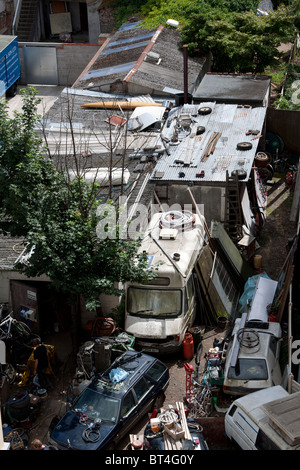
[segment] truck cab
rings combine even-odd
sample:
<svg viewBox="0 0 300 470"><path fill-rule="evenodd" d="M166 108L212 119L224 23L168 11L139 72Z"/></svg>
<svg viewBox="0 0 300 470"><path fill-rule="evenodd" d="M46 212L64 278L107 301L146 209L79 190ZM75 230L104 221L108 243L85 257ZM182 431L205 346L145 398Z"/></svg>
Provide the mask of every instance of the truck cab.
<svg viewBox="0 0 300 470"><path fill-rule="evenodd" d="M194 268L203 245L204 235L203 223L199 215L191 214L191 223L184 227L164 227L164 221L168 216L172 218L172 214L164 213L157 213L152 217L141 245L140 250L147 253L150 266L156 270L156 277L147 284L127 284L125 291L125 331L135 337L135 346L148 352L159 353L172 353L179 350L187 330L194 323L197 305L194 278Z"/></svg>

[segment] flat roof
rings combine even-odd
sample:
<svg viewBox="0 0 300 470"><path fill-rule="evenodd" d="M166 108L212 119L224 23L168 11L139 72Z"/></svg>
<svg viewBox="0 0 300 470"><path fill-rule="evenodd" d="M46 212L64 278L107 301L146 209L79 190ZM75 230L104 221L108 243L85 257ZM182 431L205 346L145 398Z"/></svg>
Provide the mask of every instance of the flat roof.
<svg viewBox="0 0 300 470"><path fill-rule="evenodd" d="M263 103L269 88L271 79L267 76L225 74L213 74L210 73L206 74L193 94L193 99L198 101L211 101L227 103Z"/></svg>
<svg viewBox="0 0 300 470"><path fill-rule="evenodd" d="M218 184L226 182L226 170L230 176L233 171L243 172L245 176L241 179L245 182L249 179L260 138L262 138L266 111L266 107L258 107L242 106L234 104L219 104L211 102L197 104L187 104L178 108L174 108L170 113L167 121L159 137L158 144L165 145L164 139L168 141L168 152L159 159L151 175L151 180L157 182L187 183L192 182L200 184L207 183L214 183ZM173 139L177 133L177 142Z"/></svg>

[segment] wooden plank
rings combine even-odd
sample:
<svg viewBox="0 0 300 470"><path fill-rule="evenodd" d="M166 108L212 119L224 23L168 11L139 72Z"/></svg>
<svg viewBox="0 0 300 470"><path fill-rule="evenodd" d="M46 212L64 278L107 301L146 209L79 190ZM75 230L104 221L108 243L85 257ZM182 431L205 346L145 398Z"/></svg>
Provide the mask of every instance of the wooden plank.
<svg viewBox="0 0 300 470"><path fill-rule="evenodd" d="M90 108L111 109L119 109L120 107L124 109L133 109L137 107L150 107L154 106L156 107L160 107L163 105L160 103L151 102L129 101L101 101L103 102L98 102L82 104L81 107L86 108Z"/></svg>

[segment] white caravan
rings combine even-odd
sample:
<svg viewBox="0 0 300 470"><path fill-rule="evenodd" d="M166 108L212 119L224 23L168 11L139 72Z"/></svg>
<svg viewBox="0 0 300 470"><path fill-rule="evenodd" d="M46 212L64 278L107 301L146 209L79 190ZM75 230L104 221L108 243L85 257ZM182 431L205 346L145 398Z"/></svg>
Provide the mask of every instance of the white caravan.
<svg viewBox="0 0 300 470"><path fill-rule="evenodd" d="M156 214L152 217L139 250L147 253L149 260L149 267L156 268L157 277L146 285L136 284L127 284L125 293L125 331L135 337L135 343L138 348L148 352L159 353L171 353L179 350L189 327L194 323L196 312L196 297L194 275L194 268L204 242L204 231L203 220L196 214L185 212L171 211Z"/></svg>

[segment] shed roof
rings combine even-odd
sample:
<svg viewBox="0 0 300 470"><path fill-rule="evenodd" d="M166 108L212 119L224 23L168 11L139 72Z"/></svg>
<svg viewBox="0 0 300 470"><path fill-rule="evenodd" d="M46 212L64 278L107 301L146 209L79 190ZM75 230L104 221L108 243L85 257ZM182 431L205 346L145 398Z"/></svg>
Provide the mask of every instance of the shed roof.
<svg viewBox="0 0 300 470"><path fill-rule="evenodd" d="M270 77L262 75L261 76L253 75L219 74L207 73L203 78L198 87L193 94L194 102L214 101L218 103L244 104L248 104L261 106L265 104L268 98L268 93L271 81Z"/></svg>
<svg viewBox="0 0 300 470"><path fill-rule="evenodd" d="M151 180L156 181L183 183L214 183L218 184L226 182L226 170L230 176L233 171L245 172L244 182L249 179L257 149L260 136L262 136L266 112L266 108L221 104L210 102L197 105L186 104L183 106L172 110L164 127L161 136L169 142L169 151L158 162L151 176ZM207 150L209 145L216 136L214 141L215 145L210 154ZM238 148L240 143L246 143L246 147ZM204 110L208 110L207 115Z"/></svg>
<svg viewBox="0 0 300 470"><path fill-rule="evenodd" d="M162 27L150 31L141 27L139 22L125 24L109 37L89 65L73 86L77 88L100 90L108 92L112 90L127 93L137 88L139 93L150 93L154 95L173 95L184 91L184 67L183 52L180 46L181 36L179 31ZM190 83L190 90L192 90L205 62L205 58L200 59L188 58L188 75Z"/></svg>

